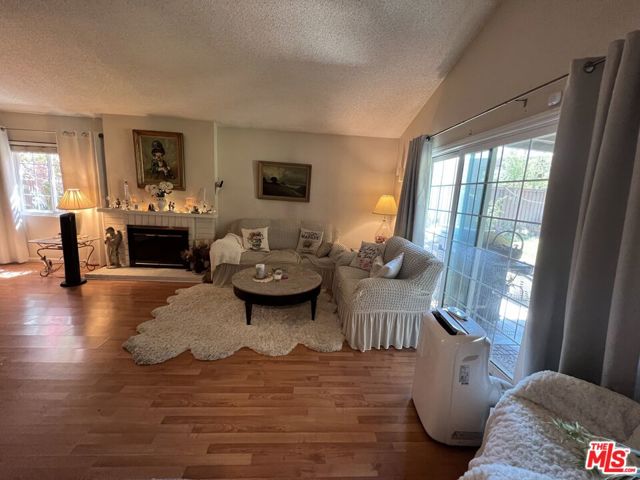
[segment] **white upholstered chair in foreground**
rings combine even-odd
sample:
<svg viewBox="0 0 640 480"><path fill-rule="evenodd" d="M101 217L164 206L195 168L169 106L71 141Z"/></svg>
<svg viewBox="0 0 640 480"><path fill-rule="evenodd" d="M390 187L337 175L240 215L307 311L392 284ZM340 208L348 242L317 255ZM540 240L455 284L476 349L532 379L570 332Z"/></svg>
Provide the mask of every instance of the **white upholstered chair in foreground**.
<svg viewBox="0 0 640 480"><path fill-rule="evenodd" d="M401 237L393 237L387 241L383 256L385 263L404 252L404 257L401 270L395 279L369 278L369 272L351 266L337 266L334 274L333 285L333 292L345 337L352 348L363 351L373 348L396 348L417 347L422 314L430 309L432 295L443 267L442 262L424 249Z"/></svg>

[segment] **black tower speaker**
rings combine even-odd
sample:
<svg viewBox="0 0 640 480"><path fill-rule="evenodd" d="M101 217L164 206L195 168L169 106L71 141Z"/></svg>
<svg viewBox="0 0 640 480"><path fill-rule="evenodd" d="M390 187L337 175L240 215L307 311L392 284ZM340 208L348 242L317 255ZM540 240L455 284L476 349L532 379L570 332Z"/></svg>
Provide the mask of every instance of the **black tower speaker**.
<svg viewBox="0 0 640 480"><path fill-rule="evenodd" d="M60 224L65 273L65 279L60 285L63 287L72 287L81 285L87 282L85 278L81 277L80 268L78 247L75 214L71 212L60 215Z"/></svg>

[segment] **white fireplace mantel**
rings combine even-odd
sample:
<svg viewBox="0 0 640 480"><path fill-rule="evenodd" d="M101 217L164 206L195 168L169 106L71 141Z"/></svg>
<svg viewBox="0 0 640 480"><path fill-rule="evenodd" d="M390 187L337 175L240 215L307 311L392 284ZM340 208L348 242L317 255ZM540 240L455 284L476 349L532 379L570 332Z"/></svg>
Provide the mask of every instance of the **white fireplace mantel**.
<svg viewBox="0 0 640 480"><path fill-rule="evenodd" d="M157 212L138 210L128 210L113 208L98 208L97 211L101 213L106 213L115 215L136 216L140 215L144 216L159 217L187 218L213 219L217 219L217 214L200 214L184 213L165 211L161 212Z"/></svg>
<svg viewBox="0 0 640 480"><path fill-rule="evenodd" d="M153 212L137 210L127 210L111 208L98 208L97 211L102 214L103 231L110 226L123 232L123 247L124 265L129 266L128 242L126 233L127 225L146 226L155 226L189 228L189 243L202 240L210 242L214 240L217 214L198 214L167 212Z"/></svg>

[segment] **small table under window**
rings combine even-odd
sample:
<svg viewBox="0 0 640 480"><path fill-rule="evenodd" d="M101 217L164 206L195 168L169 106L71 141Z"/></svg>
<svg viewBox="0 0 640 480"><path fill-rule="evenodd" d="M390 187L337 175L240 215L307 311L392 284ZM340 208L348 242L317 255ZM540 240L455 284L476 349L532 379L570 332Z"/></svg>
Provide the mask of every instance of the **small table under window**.
<svg viewBox="0 0 640 480"><path fill-rule="evenodd" d="M55 251L62 252L62 240L60 235L54 237L29 240L27 243L37 245L37 253L44 264L39 276L46 277L60 269L63 265L63 256L59 255L55 258L49 258L44 254L48 251L55 252ZM79 252L83 249L87 249L85 259L80 261L80 266L90 271L94 270L97 265L91 264L90 259L95 249L93 242L97 241L99 237L91 237L87 235L78 235L77 240Z"/></svg>

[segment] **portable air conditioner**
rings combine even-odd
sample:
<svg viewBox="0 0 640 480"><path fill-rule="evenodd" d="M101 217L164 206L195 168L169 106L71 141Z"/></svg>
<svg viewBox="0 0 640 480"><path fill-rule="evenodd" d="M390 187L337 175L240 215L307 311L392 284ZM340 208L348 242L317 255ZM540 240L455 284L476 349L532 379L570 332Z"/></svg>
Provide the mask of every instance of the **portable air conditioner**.
<svg viewBox="0 0 640 480"><path fill-rule="evenodd" d="M417 355L412 396L419 417L426 431L433 439L449 445L476 446L481 444L485 424L491 407L495 405L504 391L511 386L506 382L488 374L490 343L485 331L471 319L458 319L443 309L438 309L423 316Z"/></svg>

